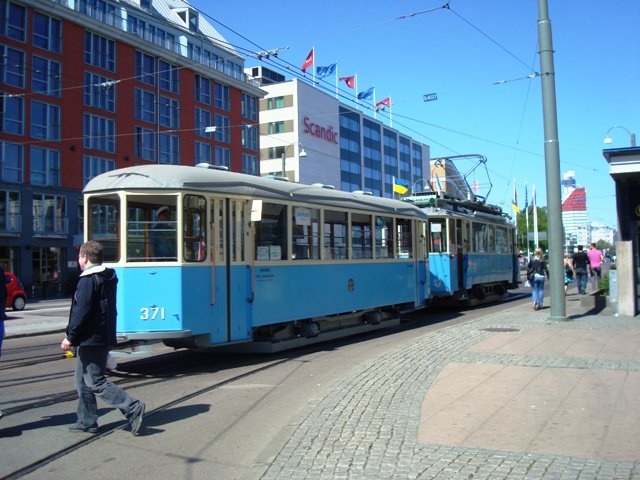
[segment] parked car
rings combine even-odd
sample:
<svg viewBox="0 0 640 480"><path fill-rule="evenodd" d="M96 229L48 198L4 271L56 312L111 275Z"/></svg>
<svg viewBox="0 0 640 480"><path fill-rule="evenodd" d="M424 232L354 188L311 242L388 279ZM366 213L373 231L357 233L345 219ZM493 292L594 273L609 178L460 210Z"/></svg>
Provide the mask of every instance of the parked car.
<svg viewBox="0 0 640 480"><path fill-rule="evenodd" d="M26 307L27 296L22 284L18 278L12 272L4 272L7 295L5 307L11 307L15 310L22 310Z"/></svg>

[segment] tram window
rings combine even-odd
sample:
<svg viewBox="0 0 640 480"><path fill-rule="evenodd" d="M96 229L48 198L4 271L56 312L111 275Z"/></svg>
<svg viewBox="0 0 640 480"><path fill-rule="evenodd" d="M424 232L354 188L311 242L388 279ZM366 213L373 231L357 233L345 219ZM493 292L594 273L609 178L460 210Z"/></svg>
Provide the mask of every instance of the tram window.
<svg viewBox="0 0 640 480"><path fill-rule="evenodd" d="M149 233L151 248L151 260L156 261L166 261L177 260L177 223L175 217L175 212L173 208L168 206L161 206L153 211L154 222Z"/></svg>
<svg viewBox="0 0 640 480"><path fill-rule="evenodd" d="M447 228L445 219L440 219L436 220L430 220L429 224L430 226L430 247L429 251L432 252L439 253L448 251L447 238Z"/></svg>
<svg viewBox="0 0 640 480"><path fill-rule="evenodd" d="M207 254L206 225L206 201L204 197L193 195L185 195L183 205L184 230L183 233L184 242L183 251L185 261L190 262L200 262L205 260Z"/></svg>
<svg viewBox="0 0 640 480"><path fill-rule="evenodd" d="M255 223L255 244L256 246L255 259L260 261L269 260L287 260L287 206L283 205L264 202L262 208L262 213L261 220Z"/></svg>
<svg viewBox="0 0 640 480"><path fill-rule="evenodd" d="M473 251L479 253L487 253L493 251L493 232L489 224L474 222L472 226L473 244Z"/></svg>
<svg viewBox="0 0 640 480"><path fill-rule="evenodd" d="M343 212L326 210L324 217L324 238L325 258L330 259L347 259L348 237L348 228L347 213Z"/></svg>
<svg viewBox="0 0 640 480"><path fill-rule="evenodd" d="M396 223L397 227L398 245L398 250L396 258L413 258L413 244L412 221L409 219L397 219Z"/></svg>
<svg viewBox="0 0 640 480"><path fill-rule="evenodd" d="M119 259L119 232L118 228L119 222L119 200L117 196L111 197L90 197L88 204L89 217L88 228L88 238L100 242L103 247L103 258L105 262L117 262Z"/></svg>
<svg viewBox="0 0 640 480"><path fill-rule="evenodd" d="M506 228L502 227L496 227L495 232L496 253L500 253L504 254L509 252L508 232Z"/></svg>
<svg viewBox="0 0 640 480"><path fill-rule="evenodd" d="M373 254L372 247L371 215L361 214L352 214L351 221L351 235L352 255L354 259L371 259Z"/></svg>
<svg viewBox="0 0 640 480"><path fill-rule="evenodd" d="M320 219L320 210L314 209L299 207L293 207L292 212L293 238L293 260L316 259L320 259L319 241Z"/></svg>
<svg viewBox="0 0 640 480"><path fill-rule="evenodd" d="M160 203L151 205L131 202L127 206L127 244L126 248L128 261L137 262L162 261L177 261L177 232L175 216L175 208L169 203Z"/></svg>
<svg viewBox="0 0 640 480"><path fill-rule="evenodd" d="M375 254L376 258L394 258L394 246L393 225L393 219L389 217L376 217L375 222Z"/></svg>

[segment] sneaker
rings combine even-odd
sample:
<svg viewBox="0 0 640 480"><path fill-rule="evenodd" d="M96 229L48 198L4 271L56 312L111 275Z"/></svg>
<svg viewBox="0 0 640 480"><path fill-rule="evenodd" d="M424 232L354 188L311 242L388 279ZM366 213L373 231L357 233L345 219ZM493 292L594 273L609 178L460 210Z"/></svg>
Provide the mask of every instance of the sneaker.
<svg viewBox="0 0 640 480"><path fill-rule="evenodd" d="M79 424L80 423L76 423L68 427L68 429L71 432L79 433L78 432L94 434L98 432L98 425L88 426L89 427Z"/></svg>
<svg viewBox="0 0 640 480"><path fill-rule="evenodd" d="M132 417L130 421L131 427L131 433L135 436L139 435L139 431L141 427L143 418L145 411L145 404L141 402L141 406L138 412Z"/></svg>

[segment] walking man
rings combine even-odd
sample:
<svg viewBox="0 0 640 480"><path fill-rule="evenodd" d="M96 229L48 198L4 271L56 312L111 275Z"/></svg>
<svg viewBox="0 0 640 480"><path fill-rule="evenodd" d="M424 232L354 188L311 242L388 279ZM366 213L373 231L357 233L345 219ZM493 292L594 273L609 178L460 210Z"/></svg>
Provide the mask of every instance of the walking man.
<svg viewBox="0 0 640 480"><path fill-rule="evenodd" d="M583 246L578 244L577 251L573 256L572 261L572 265L575 273L577 286L579 294L586 294L587 278L587 267L589 264L589 258L583 250Z"/></svg>
<svg viewBox="0 0 640 480"><path fill-rule="evenodd" d="M116 345L116 292L118 280L115 271L102 265L103 255L102 245L95 241L88 241L81 245L78 258L81 273L73 299L65 338L61 343L62 351L69 351L74 347L78 347L75 371L75 384L79 397L76 423L68 427L71 432L98 433L98 416L96 396L113 406L118 408L131 424L131 431L135 436L139 433L145 409L145 404L134 398L105 377L105 368L110 348Z"/></svg>

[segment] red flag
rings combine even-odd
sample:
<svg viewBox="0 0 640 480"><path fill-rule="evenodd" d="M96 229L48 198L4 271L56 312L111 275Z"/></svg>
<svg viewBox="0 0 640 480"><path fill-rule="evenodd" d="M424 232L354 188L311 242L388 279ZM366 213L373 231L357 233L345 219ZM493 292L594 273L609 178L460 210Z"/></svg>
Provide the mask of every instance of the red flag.
<svg viewBox="0 0 640 480"><path fill-rule="evenodd" d="M377 108L384 106L392 107L391 106L391 101L390 97L388 97L376 103L375 106Z"/></svg>
<svg viewBox="0 0 640 480"><path fill-rule="evenodd" d="M301 68L301 69L304 73L310 66L314 64L314 50L313 47L307 56Z"/></svg>
<svg viewBox="0 0 640 480"><path fill-rule="evenodd" d="M343 77L339 78L340 81L344 81L349 88L354 88L355 86L355 76L350 76L348 77Z"/></svg>

